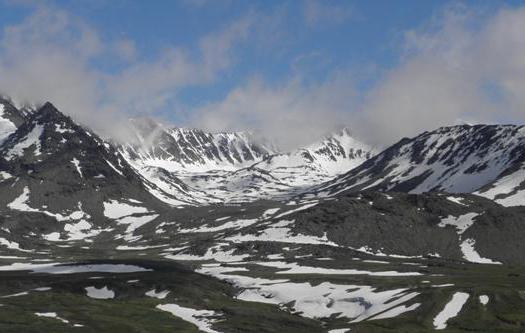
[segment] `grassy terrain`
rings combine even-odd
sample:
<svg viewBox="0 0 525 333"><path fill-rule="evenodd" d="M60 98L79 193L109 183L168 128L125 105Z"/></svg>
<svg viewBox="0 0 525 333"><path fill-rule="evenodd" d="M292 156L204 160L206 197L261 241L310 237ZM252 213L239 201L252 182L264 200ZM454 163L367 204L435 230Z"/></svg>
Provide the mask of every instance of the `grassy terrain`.
<svg viewBox="0 0 525 333"><path fill-rule="evenodd" d="M500 265L480 265L434 259L410 259L411 265L406 265L406 259L387 259L389 264L369 262L364 257L359 260L337 260L315 263L319 266L351 268L373 271L395 270L400 271L418 271L424 275L403 277L390 277L358 275L286 274L276 274L279 269L246 263L244 267L249 267L249 271L234 274L274 279L288 279L294 282L308 282L314 285L327 281L336 284L369 285L381 290L404 288L420 293L406 304L422 303L417 309L394 318L351 323L345 318L308 319L281 309L274 305L236 300L237 289L227 283L192 271L172 261L154 261L125 259L102 261L106 263L121 263L149 268L153 271L130 273L118 273L36 274L22 271L4 272L0 273L0 305L0 332L198 332L196 326L168 313L155 308L159 304L174 303L188 308L213 310L220 315L213 329L223 332L321 332L339 328L351 328L353 332L433 332L433 319L443 308L457 290L471 294L458 316L449 320L445 332L519 332L525 329L525 267ZM86 286L102 287L106 286L117 294L114 299L101 300L86 297ZM145 296L146 291L171 291L164 300ZM70 322L64 323L54 318L37 317L35 312L56 312L58 316ZM312 266L314 259L306 258L294 260L305 266ZM479 302L479 295L487 295L491 299L486 306ZM52 288L47 291L35 291L44 287ZM451 284L454 286L435 287L444 284ZM24 292L28 294L5 297ZM72 327L76 323L83 327Z"/></svg>

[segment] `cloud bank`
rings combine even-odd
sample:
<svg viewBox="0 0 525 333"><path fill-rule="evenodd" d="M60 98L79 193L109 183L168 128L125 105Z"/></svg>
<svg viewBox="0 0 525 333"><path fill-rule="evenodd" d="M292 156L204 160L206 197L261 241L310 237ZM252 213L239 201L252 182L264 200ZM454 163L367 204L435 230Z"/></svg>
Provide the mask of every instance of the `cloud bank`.
<svg viewBox="0 0 525 333"><path fill-rule="evenodd" d="M233 131L248 129L257 131L274 140L278 146L287 149L310 143L335 128L344 126L347 121L348 111L355 103L352 97L354 93L352 81L342 75L337 75L320 84L305 85L300 78L295 78L278 86L271 86L256 78L249 81L246 85L236 88L227 95L225 99L219 102L210 104L195 110L192 114L191 123L196 126L201 126L209 130L216 131L224 130Z"/></svg>
<svg viewBox="0 0 525 333"><path fill-rule="evenodd" d="M375 73L374 84L366 89L357 89L361 80L371 80L351 68L338 68L313 80L308 77L308 66L324 56L315 52L290 59L290 74L282 80L269 82L256 74L243 79L220 99L197 106L185 106L184 125L216 130L250 130L262 133L287 148L306 144L333 129L347 125L362 139L374 145L387 145L405 136L413 136L423 131L464 121L475 123L524 122L525 113L525 7L504 9L489 13L462 6L451 6L431 19L425 26L404 32L403 42L399 47L400 58L395 66ZM77 17L59 9L40 6L22 22L5 28L0 39L0 90L21 101L41 102L49 100L78 120L104 132L115 134L114 124L131 115L154 114L179 105L179 92L185 88L211 85L226 79L221 76L237 62L236 49L264 42L265 47L281 35L266 23L287 19L282 11L271 17L252 12L199 39L191 49L168 45L153 59L143 60L132 39L104 40L100 33ZM306 25L321 24L335 7L308 0L304 4L303 19ZM117 58L121 63L120 70L106 73L93 65L107 57ZM332 24L341 24L353 14L345 10ZM313 58L306 67L297 65Z"/></svg>
<svg viewBox="0 0 525 333"><path fill-rule="evenodd" d="M399 66L388 72L370 93L355 120L359 122L360 134L369 140L381 143L387 143L405 136L412 136L422 131L465 121L473 123L492 123L509 122L522 123L525 119L525 40L523 33L525 26L525 8L511 9L503 9L493 15L480 18L481 14L464 7L455 7L449 8L440 16L423 29L406 32L405 58Z"/></svg>
<svg viewBox="0 0 525 333"><path fill-rule="evenodd" d="M280 142L292 146L305 144L329 130L344 125L349 126L358 137L375 146L385 146L407 136L414 136L423 131L463 123L523 123L525 117L525 8L503 9L492 15L478 12L462 6L452 6L436 17L424 27L406 32L401 50L402 56L398 65L382 74L370 90L357 92L354 88L355 79L350 71L338 71L326 81L313 85L304 83L300 76L280 85L269 85L256 79L236 88L223 100L203 107L195 112L194 124L217 130L222 129L236 130L246 128L256 129L273 136Z"/></svg>

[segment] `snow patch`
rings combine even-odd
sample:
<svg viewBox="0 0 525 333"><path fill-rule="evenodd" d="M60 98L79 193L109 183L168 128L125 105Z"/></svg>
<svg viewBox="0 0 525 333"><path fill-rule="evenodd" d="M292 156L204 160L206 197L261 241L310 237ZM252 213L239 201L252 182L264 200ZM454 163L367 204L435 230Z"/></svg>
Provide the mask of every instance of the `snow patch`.
<svg viewBox="0 0 525 333"><path fill-rule="evenodd" d="M489 301L489 297L486 295L480 295L479 298L480 303L485 306L487 305Z"/></svg>
<svg viewBox="0 0 525 333"><path fill-rule="evenodd" d="M378 271L376 272L359 270L355 269L337 269L317 267L302 266L297 263L289 263L283 262L276 261L272 262L256 262L256 264L268 267L272 267L282 269L288 269L285 271L280 271L276 274L312 274L335 275L359 275L382 276L418 276L423 274L416 272L408 272L386 271Z"/></svg>
<svg viewBox="0 0 525 333"><path fill-rule="evenodd" d="M157 293L155 289L153 289L145 293L145 295L151 297L159 299L163 299L167 297L167 295L171 292L167 290L166 290L158 292Z"/></svg>
<svg viewBox="0 0 525 333"><path fill-rule="evenodd" d="M448 196L447 199L448 200L455 203L460 205L467 206L469 206L462 202L464 199L465 198L450 196Z"/></svg>
<svg viewBox="0 0 525 333"><path fill-rule="evenodd" d="M463 306L467 301L469 297L469 293L460 292L456 292L453 296L451 300L447 303L443 309L433 320L433 324L436 330L441 330L446 328L448 320L457 316L461 310Z"/></svg>
<svg viewBox="0 0 525 333"><path fill-rule="evenodd" d="M234 221L230 221L221 225L213 227L209 227L206 225L197 228L187 229L182 229L178 230L178 233L198 233L215 232L228 229L233 229L233 228L237 229L246 227L256 223L259 219L241 219Z"/></svg>
<svg viewBox="0 0 525 333"><path fill-rule="evenodd" d="M88 297L96 299L113 299L115 296L115 292L109 289L105 286L102 288L97 288L93 286L90 286L85 288Z"/></svg>
<svg viewBox="0 0 525 333"><path fill-rule="evenodd" d="M77 171L81 178L83 178L83 175L80 167L80 163L78 159L74 158L73 159L71 162L75 167Z"/></svg>
<svg viewBox="0 0 525 333"><path fill-rule="evenodd" d="M58 320L64 323L69 323L69 321L58 316L56 312L43 312L45 313L36 312L35 315L40 317L53 318Z"/></svg>
<svg viewBox="0 0 525 333"><path fill-rule="evenodd" d="M16 242L10 241L4 238L0 237L0 245L6 246L7 248L16 250L24 252L33 252L33 251L21 249L19 244Z"/></svg>
<svg viewBox="0 0 525 333"><path fill-rule="evenodd" d="M141 213L148 213L147 208L142 207L138 206L134 206L114 200L112 200L103 203L104 209L104 215L111 219L116 219L134 214Z"/></svg>
<svg viewBox="0 0 525 333"><path fill-rule="evenodd" d="M492 259L486 258L481 257L478 252L476 252L474 247L475 243L475 239L468 238L463 241L460 245L461 250L465 259L470 262L488 264L501 264L501 262L493 261Z"/></svg>
<svg viewBox="0 0 525 333"><path fill-rule="evenodd" d="M367 319L387 310L402 304L417 296L418 292L409 292L405 289L400 289L376 291L373 287L367 286L334 284L329 282L325 282L313 284L306 282L300 283L290 282L285 279L276 280L261 278L255 278L244 275L233 275L229 273L248 270L243 267L202 266L197 272L213 276L231 283L245 290L236 297L242 300L283 305L287 304L291 306L294 311L305 317L312 318L327 318L334 315L338 318L348 318L355 322Z"/></svg>
<svg viewBox="0 0 525 333"><path fill-rule="evenodd" d="M34 157L41 155L41 146L40 137L42 136L44 128L42 125L35 125L35 127L27 134L25 138L20 141L7 152L5 156L6 160L10 160L15 156L19 157L23 156L26 150L31 147L34 147Z"/></svg>
<svg viewBox="0 0 525 333"><path fill-rule="evenodd" d="M437 225L440 227L444 227L448 225L450 225L455 226L459 235L463 234L469 227L473 225L474 221L473 221L475 217L479 216L479 214L477 213L467 213L469 214L462 215L458 217L450 216L441 220L441 222Z"/></svg>

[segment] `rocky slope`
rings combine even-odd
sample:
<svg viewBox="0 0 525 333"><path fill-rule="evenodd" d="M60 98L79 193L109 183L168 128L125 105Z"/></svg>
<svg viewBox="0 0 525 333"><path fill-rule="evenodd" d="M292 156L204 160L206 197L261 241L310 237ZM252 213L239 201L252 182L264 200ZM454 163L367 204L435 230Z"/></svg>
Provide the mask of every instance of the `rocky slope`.
<svg viewBox="0 0 525 333"><path fill-rule="evenodd" d="M79 238L95 235L109 224L107 211L119 205L134 205L133 203L145 203L152 209L164 207L163 202L157 199L150 192L154 185L150 184L130 167L116 150L93 133L76 124L68 117L59 112L52 104L47 103L27 118L0 146L0 170L2 178L0 182L0 210L4 224L11 226L1 232L3 237L15 237L12 241L31 242L31 234L38 238L61 239ZM33 231L27 236L27 231L35 228L37 222L39 232ZM20 239L23 234L27 239Z"/></svg>
<svg viewBox="0 0 525 333"><path fill-rule="evenodd" d="M347 173L319 187L317 192L323 195L352 191L370 190L387 191L399 191L413 193L421 193L431 191L443 191L453 193L466 193L471 192L493 199L505 205L523 205L523 184L525 180L523 165L525 158L525 127L510 125L478 125L474 126L462 125L460 126L444 127L431 132L426 132L412 139L404 139Z"/></svg>
<svg viewBox="0 0 525 333"><path fill-rule="evenodd" d="M335 132L312 144L304 148L300 148L288 153L275 154L266 158L253 166L276 174L281 173L287 173L289 169L295 169L306 173L310 170L317 173L332 177L343 173L356 167L373 156L375 152L372 148L352 137L351 133L348 129L344 128L342 130Z"/></svg>

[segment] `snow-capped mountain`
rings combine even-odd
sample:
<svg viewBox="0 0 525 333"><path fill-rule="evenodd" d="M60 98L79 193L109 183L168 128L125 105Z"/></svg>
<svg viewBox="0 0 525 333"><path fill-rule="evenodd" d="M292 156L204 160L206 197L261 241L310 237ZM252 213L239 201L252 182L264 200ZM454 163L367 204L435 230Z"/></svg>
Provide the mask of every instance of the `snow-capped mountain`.
<svg viewBox="0 0 525 333"><path fill-rule="evenodd" d="M152 209L164 205L149 192L154 187L134 171L115 149L92 132L78 125L68 117L59 112L52 104L47 103L31 114L0 146L0 210L5 222L15 223L9 231L17 235L24 234L23 230L32 230L37 220L39 233L45 233L49 239L55 239L77 237L84 230L88 236L106 226L108 222L105 212L111 203L145 204Z"/></svg>
<svg viewBox="0 0 525 333"><path fill-rule="evenodd" d="M261 143L269 141L258 139L247 133L209 133L193 129L167 128L151 119L142 119L138 121L132 121L134 137L139 144L124 144L119 150L141 175L168 193L183 190L193 203L207 203L227 201L243 202L262 199L290 197L313 185L321 183L349 170L365 161L374 154L373 149L353 138L346 128L325 137L320 141L306 147L288 153L278 152L273 145Z"/></svg>
<svg viewBox="0 0 525 333"><path fill-rule="evenodd" d="M371 190L419 193L434 191L457 193L474 193L507 205L522 205L525 194L524 127L509 125L489 125L444 127L432 132L426 132L412 139L404 139L377 155L373 149L354 139L346 128L327 136L318 142L288 153L280 153L245 133L207 133L203 131L166 127L151 120L132 121L136 140L129 144L114 146L73 122L48 103L37 111L21 112L6 99L1 101L3 139L0 149L3 178L25 171L31 180L39 173L44 173L45 181L49 181L47 172L54 169L54 178L58 169L68 166L66 172L74 171L70 182L78 184L77 177L86 184L94 181L90 177L83 179L83 173L102 179L106 189L111 189L112 180L123 177L132 180L136 193L148 192L152 198L173 205L197 205L226 202L243 202L261 199L283 199L310 192L313 187L318 196L329 195L349 191ZM96 190L101 186L91 184Z"/></svg>
<svg viewBox="0 0 525 333"><path fill-rule="evenodd" d="M268 156L249 167L240 169L233 172L216 172L212 174L200 175L180 175L179 177L195 188L211 193L227 201L241 202L262 199L283 199L291 197L304 191L315 185L326 181L355 167L371 157L375 153L373 149L353 138L347 129L343 129L325 137L321 140L304 148L300 148L288 153L279 153Z"/></svg>
<svg viewBox="0 0 525 333"><path fill-rule="evenodd" d="M331 177L344 173L356 167L373 156L376 152L371 147L353 138L349 130L344 127L342 130L335 132L304 148L300 148L288 153L275 154L267 157L253 166L276 174L283 173L287 174L294 170L304 173L316 173Z"/></svg>
<svg viewBox="0 0 525 333"><path fill-rule="evenodd" d="M523 204L522 184L525 180L524 164L525 158L525 130L524 126L506 125L478 125L474 126L462 125L461 126L443 127L431 132L426 132L412 139L404 139L347 173L319 187L318 191L323 194L332 194L347 191L373 190L418 193L437 191L456 193L472 192L496 200L502 204L511 205Z"/></svg>
<svg viewBox="0 0 525 333"><path fill-rule="evenodd" d="M132 136L128 143L121 145L120 151L130 160L139 161L144 165L155 167L160 167L171 172L185 171L190 172L204 172L212 170L235 170L254 163L260 160L266 155L274 153L274 149L269 145L263 143L248 132L227 132L211 133L196 129L167 127L160 123L148 118L130 120Z"/></svg>
<svg viewBox="0 0 525 333"><path fill-rule="evenodd" d="M165 202L172 205L191 204L204 204L215 203L224 201L206 188L202 188L184 179L196 175L205 180L218 174L227 174L261 160L270 154L274 153L274 148L247 132L227 132L211 133L196 129L169 127L149 118L131 119L130 124L131 137L128 143L116 143L117 148L133 168L153 186L159 190L151 190L155 196Z"/></svg>

